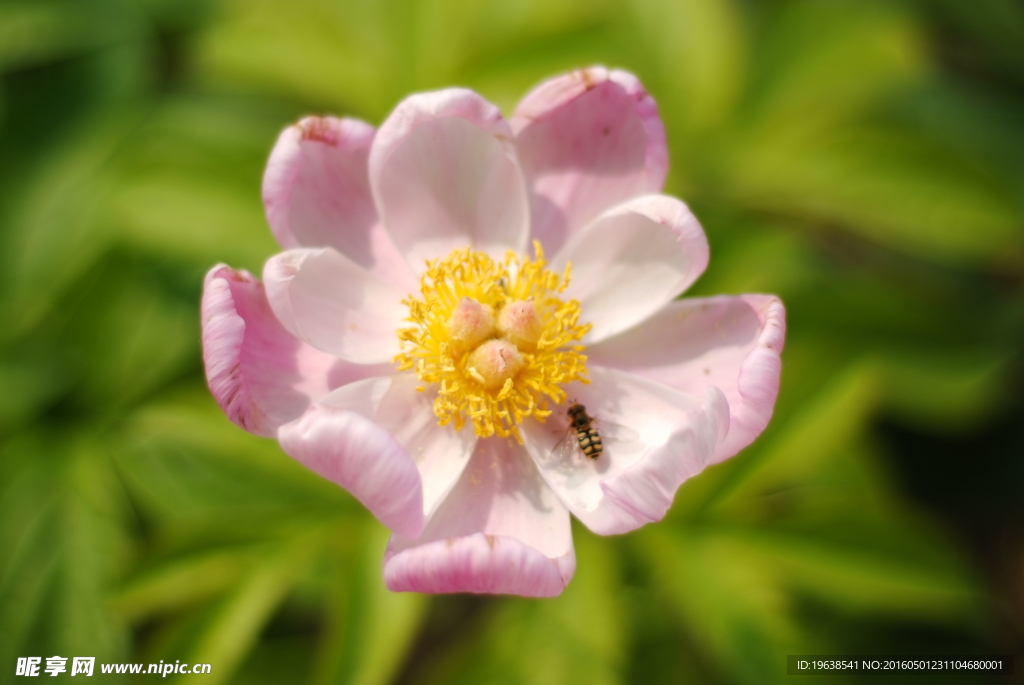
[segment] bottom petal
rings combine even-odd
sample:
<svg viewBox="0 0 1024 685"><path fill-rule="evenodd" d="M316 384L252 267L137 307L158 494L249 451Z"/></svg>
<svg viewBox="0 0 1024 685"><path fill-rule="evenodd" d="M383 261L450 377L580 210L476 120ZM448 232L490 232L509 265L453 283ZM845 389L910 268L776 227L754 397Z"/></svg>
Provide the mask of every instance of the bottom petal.
<svg viewBox="0 0 1024 685"><path fill-rule="evenodd" d="M544 482L526 453L520 446L503 439L492 438L479 441L470 463L459 481L432 518L419 538L414 540L393 536L384 561L384 582L391 591L496 593L543 597L559 595L576 571L568 511Z"/></svg>
<svg viewBox="0 0 1024 685"><path fill-rule="evenodd" d="M575 558L573 553L553 560L511 537L478 533L467 536L440 540L396 553L389 549L384 568L385 585L392 591L409 591L427 593L447 593L460 592L496 594L513 594L532 597L550 597L559 595L572 577L575 569Z"/></svg>

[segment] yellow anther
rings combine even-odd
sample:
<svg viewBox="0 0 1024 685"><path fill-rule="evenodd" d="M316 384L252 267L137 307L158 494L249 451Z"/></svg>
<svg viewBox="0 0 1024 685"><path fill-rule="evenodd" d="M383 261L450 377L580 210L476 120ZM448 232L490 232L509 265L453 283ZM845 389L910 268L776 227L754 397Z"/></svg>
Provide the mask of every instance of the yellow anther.
<svg viewBox="0 0 1024 685"><path fill-rule="evenodd" d="M560 385L574 381L586 382L586 359L579 341L591 326L579 323L579 303L560 299L571 271L568 264L562 278L545 268L542 247L534 244L536 258L532 260L509 253L502 263L469 248L455 251L446 258L429 262L421 280L419 295L406 298L410 325L398 331L402 352L395 360L398 370L414 369L425 388L434 387L438 393L433 406L440 425L454 424L458 430L469 420L479 436L510 436L520 439L518 426L528 418L543 420L551 414L548 402L560 404L567 398Z"/></svg>

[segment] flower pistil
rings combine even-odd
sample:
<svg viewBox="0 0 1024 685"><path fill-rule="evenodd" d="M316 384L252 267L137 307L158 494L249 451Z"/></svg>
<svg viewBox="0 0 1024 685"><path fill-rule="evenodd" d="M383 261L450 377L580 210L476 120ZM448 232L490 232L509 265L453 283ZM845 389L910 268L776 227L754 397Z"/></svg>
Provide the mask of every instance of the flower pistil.
<svg viewBox="0 0 1024 685"><path fill-rule="evenodd" d="M409 326L397 331L403 350L395 359L399 370L413 370L424 384L419 390L436 387L435 413L441 426L451 423L460 431L468 419L480 437L496 435L521 439L517 428L528 416L542 421L550 415L549 402L560 405L567 397L561 386L572 381L586 382L586 358L579 342L591 326L579 321L579 302L559 298L570 282L571 264L561 276L547 269L541 246L534 242L536 259L522 258L510 251L501 263L471 248L458 249L443 259L430 261L420 280L420 297L410 295L402 302L409 307Z"/></svg>

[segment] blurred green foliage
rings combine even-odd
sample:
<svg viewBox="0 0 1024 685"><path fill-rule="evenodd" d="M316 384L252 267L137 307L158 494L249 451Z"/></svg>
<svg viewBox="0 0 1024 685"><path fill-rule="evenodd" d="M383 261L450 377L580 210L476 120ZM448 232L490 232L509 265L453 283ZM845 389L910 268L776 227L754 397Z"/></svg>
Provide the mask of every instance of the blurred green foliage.
<svg viewBox="0 0 1024 685"><path fill-rule="evenodd" d="M877 427L887 421L938 441L979 431L1006 414L1019 388L1024 328L1024 8L1011 0L672 0L1 0L0 5L0 512L0 683L11 682L17 656L90 655L101 661L188 661L214 664L202 683L768 683L785 681L785 654L999 649L991 568L968 553L954 531L910 501L894 474L893 450ZM379 573L386 532L349 496L228 422L204 388L197 311L202 273L219 260L257 272L274 249L259 198L262 166L279 129L305 113L348 114L377 123L408 92L452 85L472 86L506 109L541 78L594 62L636 72L660 104L671 148L670 192L690 201L708 232L714 258L695 293L775 292L788 304L790 327L777 415L763 437L743 453L684 485L667 520L620 538L599 539L577 525L578 572L564 595L550 601L389 594ZM963 453L960 468L967 473L980 456Z"/></svg>

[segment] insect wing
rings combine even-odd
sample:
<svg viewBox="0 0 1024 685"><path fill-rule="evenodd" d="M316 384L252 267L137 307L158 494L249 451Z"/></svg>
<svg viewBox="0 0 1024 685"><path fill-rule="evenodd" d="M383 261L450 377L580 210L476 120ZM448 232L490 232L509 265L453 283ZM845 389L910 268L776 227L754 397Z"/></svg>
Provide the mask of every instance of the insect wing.
<svg viewBox="0 0 1024 685"><path fill-rule="evenodd" d="M612 443L621 443L625 444L637 442L640 436L635 430L619 424L601 419L593 422L606 446Z"/></svg>
<svg viewBox="0 0 1024 685"><path fill-rule="evenodd" d="M578 453L581 453L578 443L577 434L575 430L570 427L552 449L546 461L548 466L561 470L570 469L577 458Z"/></svg>

